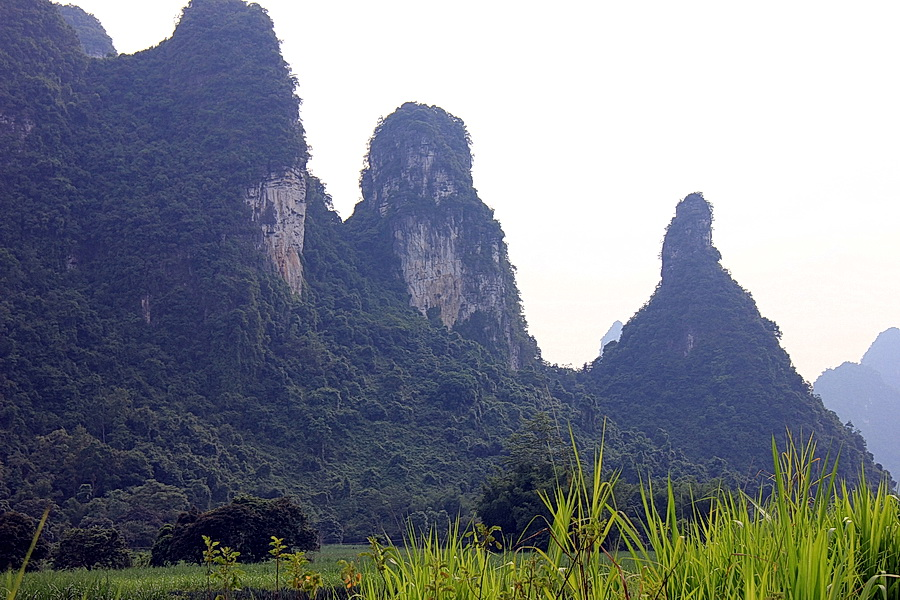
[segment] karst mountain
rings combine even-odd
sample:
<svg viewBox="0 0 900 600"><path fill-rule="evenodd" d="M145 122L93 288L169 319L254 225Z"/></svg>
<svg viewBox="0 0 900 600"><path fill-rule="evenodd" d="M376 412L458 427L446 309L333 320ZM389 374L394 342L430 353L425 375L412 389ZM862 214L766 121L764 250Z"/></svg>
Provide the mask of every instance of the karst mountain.
<svg viewBox="0 0 900 600"><path fill-rule="evenodd" d="M50 501L57 507L50 528L115 523L135 548L151 545L161 524L192 508L204 510L244 493L269 498L290 494L306 504L325 541L348 541L471 515L483 485L498 466L509 436L538 415L549 416L560 437L590 451L606 436L608 458L627 477L751 478L768 464L772 436L816 434L823 451L840 449L846 474L854 478L862 467L880 477L861 437L821 406L779 345L777 328L720 266L710 239L710 205L697 193L682 200L665 239L661 285L589 369L578 371L546 365L527 329L501 226L474 189L468 133L462 120L437 106L406 102L382 120L373 134L361 179L363 199L346 222L333 211L326 186L305 168L309 156L292 75L264 8L241 0L190 0L171 38L135 55L115 55L91 20L44 0L8 0L0 4L0 384L0 507L35 515Z"/></svg>

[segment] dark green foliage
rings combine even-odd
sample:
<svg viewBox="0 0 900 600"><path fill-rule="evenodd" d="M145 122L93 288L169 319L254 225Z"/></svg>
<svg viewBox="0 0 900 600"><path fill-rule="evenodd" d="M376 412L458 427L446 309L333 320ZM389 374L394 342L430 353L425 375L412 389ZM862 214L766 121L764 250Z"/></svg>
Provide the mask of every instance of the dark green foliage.
<svg viewBox="0 0 900 600"><path fill-rule="evenodd" d="M93 569L121 569L131 566L131 558L124 540L116 529L96 526L85 529L72 528L65 531L53 553L53 566L57 569L74 569L78 568Z"/></svg>
<svg viewBox="0 0 900 600"><path fill-rule="evenodd" d="M541 494L551 494L559 486L566 486L575 467L575 457L571 443L545 413L540 413L524 423L522 430L511 435L506 444L501 471L489 479L484 488L476 510L483 523L500 527L503 535L514 542L529 545L543 545L546 541L546 534L542 531L548 526L549 510L541 498Z"/></svg>
<svg viewBox="0 0 900 600"><path fill-rule="evenodd" d="M111 39L99 21L95 16L72 4L58 6L60 13L64 19L76 32L84 52L88 55L94 57L104 57L108 55L114 55L116 52Z"/></svg>
<svg viewBox="0 0 900 600"><path fill-rule="evenodd" d="M174 525L167 525L161 529L151 554L151 564L157 566L176 563L180 561L197 562L201 560L204 548L203 535L240 553L242 562L258 562L267 559L272 535L281 538L287 547L305 551L317 549L319 545L317 532L309 526L307 516L299 505L287 498L268 500L251 497L241 497L229 504L204 513L183 513Z"/></svg>
<svg viewBox="0 0 900 600"><path fill-rule="evenodd" d="M397 174L409 167L410 150L426 145L437 162L431 164L430 168L435 171L446 171L454 191L453 201L480 205L473 186L471 171L472 164L469 135L462 120L448 113L439 107L407 102L394 113L379 123L371 137L366 161L368 165L361 175L361 184L364 197L369 198L375 197L378 193L373 187L384 174ZM434 206L434 196L446 193L450 189L439 187L441 183L435 179L426 179L424 188L420 187L421 181L409 180L403 181L401 188L392 194L391 201L395 207L409 205Z"/></svg>
<svg viewBox="0 0 900 600"><path fill-rule="evenodd" d="M21 568L22 564L35 535L38 522L27 515L13 511L0 512L0 573ZM30 568L49 555L49 545L42 535L30 556Z"/></svg>

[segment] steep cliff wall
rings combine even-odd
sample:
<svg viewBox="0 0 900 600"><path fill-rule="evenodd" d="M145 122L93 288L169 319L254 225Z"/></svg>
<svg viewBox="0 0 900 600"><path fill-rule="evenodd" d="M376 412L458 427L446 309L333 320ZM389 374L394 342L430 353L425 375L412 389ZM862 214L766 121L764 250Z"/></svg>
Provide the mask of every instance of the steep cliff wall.
<svg viewBox="0 0 900 600"><path fill-rule="evenodd" d="M367 166L361 175L363 198L353 218L372 224L387 239L409 293L411 304L429 317L439 319L443 325L481 343L490 350L503 356L514 370L533 360L537 353L535 342L528 336L502 230L490 210L478 197L472 184L469 139L462 121L438 108L408 102L380 123L371 141Z"/></svg>
<svg viewBox="0 0 900 600"><path fill-rule="evenodd" d="M261 245L273 266L288 284L293 292L298 294L302 291L303 277L302 257L305 229L307 184L304 172L298 169L292 169L279 175L272 175L257 186L248 190L245 200L251 207L253 212L252 220L259 225L262 234Z"/></svg>

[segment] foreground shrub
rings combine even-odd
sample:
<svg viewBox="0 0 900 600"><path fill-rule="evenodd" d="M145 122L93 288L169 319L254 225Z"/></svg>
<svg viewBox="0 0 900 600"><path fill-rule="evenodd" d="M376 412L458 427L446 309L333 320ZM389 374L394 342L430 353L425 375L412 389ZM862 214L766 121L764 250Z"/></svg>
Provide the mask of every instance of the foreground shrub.
<svg viewBox="0 0 900 600"><path fill-rule="evenodd" d="M73 569L77 568L96 569L119 569L131 567L131 558L124 540L117 530L113 528L92 527L87 529L73 528L65 531L53 555L53 567L59 569Z"/></svg>
<svg viewBox="0 0 900 600"><path fill-rule="evenodd" d="M14 511L0 512L0 572L17 569L21 567L36 530L38 522L27 515ZM30 558L30 565L47 557L49 553L49 545L42 537L38 542Z"/></svg>
<svg viewBox="0 0 900 600"><path fill-rule="evenodd" d="M174 525L167 525L162 528L151 552L150 565L161 566L181 561L199 563L202 559L204 549L203 536L210 538L240 553L241 561L251 563L267 559L272 535L283 539L286 547L302 550L314 550L318 548L318 533L308 525L308 518L299 505L287 498L269 500L252 497L241 497L229 504L204 513L183 513Z"/></svg>

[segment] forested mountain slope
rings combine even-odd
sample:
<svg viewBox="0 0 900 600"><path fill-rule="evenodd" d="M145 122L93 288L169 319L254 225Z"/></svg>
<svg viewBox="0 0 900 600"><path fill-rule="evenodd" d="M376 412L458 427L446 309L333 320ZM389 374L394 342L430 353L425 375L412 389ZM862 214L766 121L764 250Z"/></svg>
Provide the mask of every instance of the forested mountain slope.
<svg viewBox="0 0 900 600"><path fill-rule="evenodd" d="M589 388L601 398L601 409L623 426L642 430L659 443L682 449L691 462L706 464L715 473L723 464L747 477L771 467L771 437L782 441L788 431L797 439L815 435L822 453L841 454L842 472L848 477L857 476L862 463L868 467L871 481L880 478L860 435L843 426L834 413L826 409L798 373L779 343L780 331L775 323L761 316L750 294L738 285L720 264L720 254L711 240L712 210L701 194L694 193L681 200L668 227L662 249L661 281L652 297L624 327L619 342L607 345L602 355L585 375Z"/></svg>

